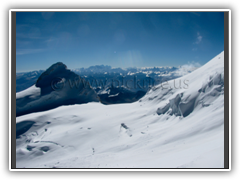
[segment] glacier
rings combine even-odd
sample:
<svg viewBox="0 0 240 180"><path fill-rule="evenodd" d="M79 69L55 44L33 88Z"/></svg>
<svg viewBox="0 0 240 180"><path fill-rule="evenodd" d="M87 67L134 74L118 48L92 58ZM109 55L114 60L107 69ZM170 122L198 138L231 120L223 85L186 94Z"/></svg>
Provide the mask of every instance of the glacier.
<svg viewBox="0 0 240 180"><path fill-rule="evenodd" d="M89 101L83 104L79 104L63 105L54 109L46 110L45 109L41 112L26 113L17 117L16 122L17 137L16 138L16 167L21 168L224 168L224 51L211 60L206 64L190 73L181 77L156 86L150 89L139 101L132 103L105 105L98 101L94 102ZM38 87L32 87L17 94L17 98L26 101L30 98L35 99L36 106L44 106L46 99L42 98L41 93ZM54 97L62 97L62 94L54 94ZM66 99L69 91L65 92L64 96ZM55 91L49 92L46 89L46 93L56 93Z"/></svg>

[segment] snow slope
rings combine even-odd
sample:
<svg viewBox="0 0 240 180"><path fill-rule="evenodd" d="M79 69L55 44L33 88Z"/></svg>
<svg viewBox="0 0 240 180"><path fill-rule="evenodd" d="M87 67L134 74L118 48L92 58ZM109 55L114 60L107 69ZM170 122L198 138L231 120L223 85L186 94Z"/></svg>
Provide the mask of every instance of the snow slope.
<svg viewBox="0 0 240 180"><path fill-rule="evenodd" d="M222 52L202 67L185 76L154 87L142 98L137 102L129 104L105 105L98 102L91 102L86 104L63 106L47 111L29 114L17 117L16 123L17 133L16 164L17 168L105 168L224 168L224 162L224 52ZM180 81L182 89L178 89Z"/></svg>
<svg viewBox="0 0 240 180"><path fill-rule="evenodd" d="M20 92L32 86L36 82L38 78L43 72L43 70L37 70L39 71L24 72L20 73L16 73L16 92Z"/></svg>

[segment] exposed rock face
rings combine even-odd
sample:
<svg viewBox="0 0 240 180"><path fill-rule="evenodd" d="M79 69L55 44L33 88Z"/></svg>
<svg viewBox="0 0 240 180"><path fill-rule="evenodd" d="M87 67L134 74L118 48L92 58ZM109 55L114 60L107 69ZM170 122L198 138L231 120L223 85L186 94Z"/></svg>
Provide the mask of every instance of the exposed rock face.
<svg viewBox="0 0 240 180"><path fill-rule="evenodd" d="M76 74L67 69L67 66L60 62L56 63L51 66L44 72L41 75L38 79L36 83L36 87L40 87L42 91L43 90L47 88L52 86L51 85L52 81L56 78L71 78L71 76L72 74L72 77L77 76Z"/></svg>
<svg viewBox="0 0 240 180"><path fill-rule="evenodd" d="M68 69L67 70L67 66L60 62L54 64L50 67L44 72L42 74L38 79L34 86L19 93L17 93L16 104L16 115L18 116L30 113L48 110L63 105L79 104L91 102L99 102L99 99L96 93L90 86L87 81Z"/></svg>

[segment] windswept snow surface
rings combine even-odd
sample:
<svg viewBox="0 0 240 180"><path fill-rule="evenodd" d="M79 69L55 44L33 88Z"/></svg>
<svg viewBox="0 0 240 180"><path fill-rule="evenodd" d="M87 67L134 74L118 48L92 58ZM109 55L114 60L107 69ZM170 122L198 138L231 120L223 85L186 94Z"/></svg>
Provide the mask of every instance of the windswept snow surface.
<svg viewBox="0 0 240 180"><path fill-rule="evenodd" d="M87 104L63 106L48 111L29 114L17 117L16 162L17 168L135 168L224 168L224 162L224 51L202 67L183 77L168 82L163 85L159 85L153 88L142 98L137 102L129 104L105 105L98 102L92 102ZM178 88L181 81L181 88Z"/></svg>

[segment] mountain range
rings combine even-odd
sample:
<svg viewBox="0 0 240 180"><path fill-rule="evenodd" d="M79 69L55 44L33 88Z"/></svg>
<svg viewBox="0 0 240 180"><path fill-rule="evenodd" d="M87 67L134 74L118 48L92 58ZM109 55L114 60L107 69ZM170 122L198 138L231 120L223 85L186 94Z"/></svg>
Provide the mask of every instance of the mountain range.
<svg viewBox="0 0 240 180"><path fill-rule="evenodd" d="M94 66L91 66L87 68L80 68L72 69L70 70L78 75L83 77L88 80L95 79L99 80L104 79L113 79L119 77L126 77L137 76L141 77L141 79L150 77L159 81L162 80L169 80L186 74L189 73L197 68L197 67L193 66L167 67L153 67L133 68L135 67L128 68L122 69L124 68L114 68L110 66L106 65L98 65ZM45 70L37 70L39 71L22 72L16 73L16 92L19 92L28 88L32 86L37 80L44 71Z"/></svg>
<svg viewBox="0 0 240 180"><path fill-rule="evenodd" d="M84 84L88 83L91 87L97 93L99 98L102 103L106 104L129 103L135 102L145 95L148 90L152 87L162 83L189 73L196 69L198 67L193 66L169 67L155 67L133 68L128 68L124 69L120 68L112 68L111 66L98 65L94 66L90 66L89 68L83 68L71 69L70 71L81 77L81 78L85 80ZM32 86L34 86L38 79L44 72L43 70L38 70L40 71L35 71L16 74L16 91L17 93L26 89ZM80 83L73 79L72 79L71 82L67 82L73 85ZM49 83L49 88L52 88ZM51 105L53 107L57 107L52 105ZM16 101L19 102L19 100Z"/></svg>
<svg viewBox="0 0 240 180"><path fill-rule="evenodd" d="M83 88L87 78L67 69L63 63L56 63L49 68L40 76L35 84L26 90L17 93L17 111L19 115L16 119L16 168L224 168L224 51L207 63L201 67L176 78L174 74L178 69L165 71L168 77L174 77L173 79L148 87L143 96L130 103L112 104L108 101L104 103L98 95L103 95L109 98L113 98L119 95L115 87L94 87L87 83L87 88ZM150 78L158 76L156 72L153 77L150 69L138 71L128 71L124 76L135 76L138 72L143 74L147 71ZM80 88L73 88L67 81L80 78ZM126 86L116 87L125 91ZM105 69L97 73L105 74ZM48 106L56 103L54 108ZM56 79L53 87L52 79ZM83 70L78 70L81 75ZM130 91L136 93L139 91Z"/></svg>

